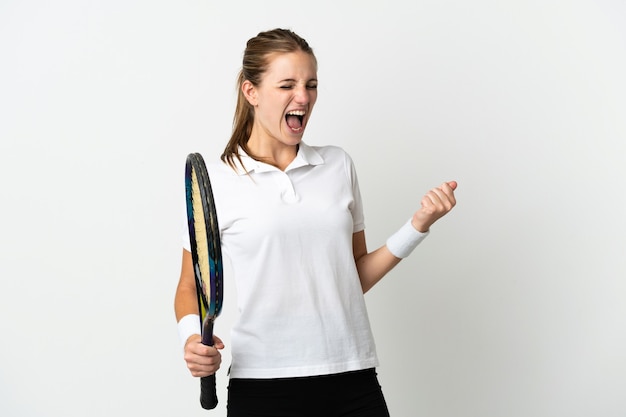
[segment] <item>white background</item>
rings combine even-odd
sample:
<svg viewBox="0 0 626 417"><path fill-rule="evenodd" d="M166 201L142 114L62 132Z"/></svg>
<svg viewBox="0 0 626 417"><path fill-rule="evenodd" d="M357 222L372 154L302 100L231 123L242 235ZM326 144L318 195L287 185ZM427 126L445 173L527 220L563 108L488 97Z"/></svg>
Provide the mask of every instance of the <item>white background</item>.
<svg viewBox="0 0 626 417"><path fill-rule="evenodd" d="M452 178L459 182L457 208L436 226L426 242L366 296L381 360L379 376L393 416L466 417L626 416L626 222L623 209L626 180L626 6L622 0L502 0L288 1L60 0L55 2L0 0L0 239L0 416L207 416L198 404L198 382L187 373L177 338L172 302L179 271L184 159L189 152L201 151L207 159L216 159L228 139L234 106L236 77L246 40L264 29L291 27L311 43L319 60L320 97L304 140L313 145L336 144L348 150L357 164L366 210L368 245L373 249L408 218L426 190ZM235 314L231 291L216 331L226 339ZM225 365L218 376L221 404L213 416L225 416Z"/></svg>

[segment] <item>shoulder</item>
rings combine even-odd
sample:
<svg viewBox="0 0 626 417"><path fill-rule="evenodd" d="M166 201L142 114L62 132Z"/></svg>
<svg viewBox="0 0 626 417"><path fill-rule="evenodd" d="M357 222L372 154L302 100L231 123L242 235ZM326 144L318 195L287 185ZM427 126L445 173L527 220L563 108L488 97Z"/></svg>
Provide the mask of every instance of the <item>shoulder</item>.
<svg viewBox="0 0 626 417"><path fill-rule="evenodd" d="M342 148L338 146L334 145L327 145L317 146L305 145L314 150L318 153L323 156L327 155L331 156L344 155L348 155L346 151Z"/></svg>
<svg viewBox="0 0 626 417"><path fill-rule="evenodd" d="M314 151L320 158L323 162L322 166L325 171L332 172L336 175L344 176L350 183L354 184L356 180L357 175L355 166L351 157L343 148L335 145L326 145L324 146L311 146L310 149Z"/></svg>
<svg viewBox="0 0 626 417"><path fill-rule="evenodd" d="M210 175L223 176L238 176L235 170L226 163L225 163L220 160L218 161L211 161L206 164L207 170Z"/></svg>
<svg viewBox="0 0 626 417"><path fill-rule="evenodd" d="M352 166L352 159L348 153L342 148L338 146L334 145L325 145L323 146L309 146L309 148L315 152L323 159L326 164L336 163L340 163L346 166Z"/></svg>
<svg viewBox="0 0 626 417"><path fill-rule="evenodd" d="M221 161L213 161L206 164L208 174L210 182L213 188L224 188L231 187L233 183L239 182L241 175L237 173L234 169L227 164Z"/></svg>

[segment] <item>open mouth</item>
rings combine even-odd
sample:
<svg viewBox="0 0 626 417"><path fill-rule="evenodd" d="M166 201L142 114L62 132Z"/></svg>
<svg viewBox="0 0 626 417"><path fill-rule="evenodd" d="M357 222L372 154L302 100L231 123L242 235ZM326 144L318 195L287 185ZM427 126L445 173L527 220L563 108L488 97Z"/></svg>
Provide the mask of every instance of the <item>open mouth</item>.
<svg viewBox="0 0 626 417"><path fill-rule="evenodd" d="M292 131L297 133L303 131L303 122L305 114L305 111L291 111L286 113L285 119L287 124Z"/></svg>

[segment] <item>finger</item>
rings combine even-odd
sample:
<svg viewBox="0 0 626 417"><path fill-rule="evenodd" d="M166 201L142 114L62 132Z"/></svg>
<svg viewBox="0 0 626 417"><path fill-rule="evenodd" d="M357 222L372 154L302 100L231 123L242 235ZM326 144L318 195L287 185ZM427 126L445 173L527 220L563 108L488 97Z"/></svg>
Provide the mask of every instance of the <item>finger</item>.
<svg viewBox="0 0 626 417"><path fill-rule="evenodd" d="M188 368L192 375L197 377L201 377L208 376L214 374L219 370L221 362L217 362L213 364L206 364L188 363Z"/></svg>
<svg viewBox="0 0 626 417"><path fill-rule="evenodd" d="M205 370L214 367L220 363L221 363L221 356L201 356L197 355L195 356L191 356L185 358L188 368L192 370Z"/></svg>
<svg viewBox="0 0 626 417"><path fill-rule="evenodd" d="M438 189L442 191L445 195L443 198L439 192L438 194L444 203L447 201L451 203L452 207L450 207L451 209L456 203L456 199L454 195L454 191L456 187L456 182L452 182L454 186L451 186L449 181L448 183L443 183Z"/></svg>
<svg viewBox="0 0 626 417"><path fill-rule="evenodd" d="M421 201L422 208L428 212L429 212L436 208L438 201L437 203L438 197L430 192L427 192L423 197Z"/></svg>
<svg viewBox="0 0 626 417"><path fill-rule="evenodd" d="M218 350L215 346L210 346L202 345L203 348L198 352L200 356L208 357L212 357L221 356L220 352Z"/></svg>
<svg viewBox="0 0 626 417"><path fill-rule="evenodd" d="M221 354L218 349L214 346L212 346L207 353L208 356L211 357L221 357Z"/></svg>
<svg viewBox="0 0 626 417"><path fill-rule="evenodd" d="M445 204L449 199L445 192L440 188L433 188L426 193L421 203L427 208L435 210L439 210L445 208Z"/></svg>
<svg viewBox="0 0 626 417"><path fill-rule="evenodd" d="M190 355L185 357L186 364L191 373L195 376L204 376L209 375L216 372L220 368L221 362L221 355L219 354L212 356L206 356Z"/></svg>
<svg viewBox="0 0 626 417"><path fill-rule="evenodd" d="M205 345L198 341L197 343L190 343L187 347L185 351L185 360L192 361L199 363L210 363L214 359L210 359L220 355L220 354L216 347L212 346ZM207 357L209 359L207 362Z"/></svg>
<svg viewBox="0 0 626 417"><path fill-rule="evenodd" d="M453 191L457 189L458 183L455 181L449 181L446 183Z"/></svg>
<svg viewBox="0 0 626 417"><path fill-rule="evenodd" d="M216 349L205 351L189 351L185 352L184 356L185 362L192 363L202 365L213 364L217 358L222 357Z"/></svg>
<svg viewBox="0 0 626 417"><path fill-rule="evenodd" d="M443 189L439 188L435 188L431 190L427 194L435 207L440 210L441 209L445 209L449 203L449 197Z"/></svg>
<svg viewBox="0 0 626 417"><path fill-rule="evenodd" d="M456 183L454 182L452 182L453 185L454 183L454 186L450 185L451 184L450 182L445 182L437 189L439 189L445 193L446 195L450 195L451 197L454 193L455 188L456 190Z"/></svg>
<svg viewBox="0 0 626 417"><path fill-rule="evenodd" d="M213 334L213 339L214 343L213 347L217 349L223 349L225 346L223 342L218 336L214 335Z"/></svg>

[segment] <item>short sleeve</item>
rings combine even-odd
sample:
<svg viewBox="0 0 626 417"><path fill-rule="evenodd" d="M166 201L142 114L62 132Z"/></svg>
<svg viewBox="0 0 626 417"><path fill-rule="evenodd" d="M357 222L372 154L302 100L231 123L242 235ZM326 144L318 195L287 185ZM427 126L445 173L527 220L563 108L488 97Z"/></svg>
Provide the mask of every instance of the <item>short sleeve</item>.
<svg viewBox="0 0 626 417"><path fill-rule="evenodd" d="M356 169L351 157L346 152L346 169L351 185L353 202L350 208L351 210L353 221L353 233L361 231L365 229L363 204Z"/></svg>

